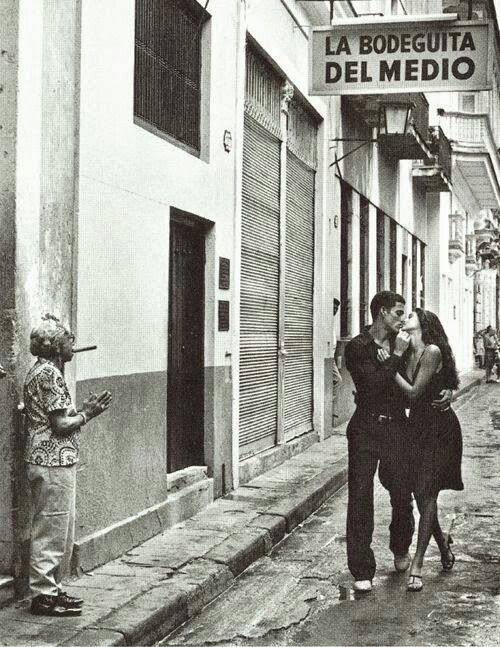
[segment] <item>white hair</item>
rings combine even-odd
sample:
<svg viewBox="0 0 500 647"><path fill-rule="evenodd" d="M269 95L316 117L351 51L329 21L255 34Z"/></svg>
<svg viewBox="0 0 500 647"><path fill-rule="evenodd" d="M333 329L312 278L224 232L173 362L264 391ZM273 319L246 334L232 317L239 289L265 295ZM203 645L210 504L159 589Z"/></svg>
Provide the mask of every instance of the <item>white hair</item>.
<svg viewBox="0 0 500 647"><path fill-rule="evenodd" d="M30 337L30 351L32 355L45 358L50 358L55 356L59 351L62 338L70 332L56 316L48 313L41 317L40 324L32 329Z"/></svg>

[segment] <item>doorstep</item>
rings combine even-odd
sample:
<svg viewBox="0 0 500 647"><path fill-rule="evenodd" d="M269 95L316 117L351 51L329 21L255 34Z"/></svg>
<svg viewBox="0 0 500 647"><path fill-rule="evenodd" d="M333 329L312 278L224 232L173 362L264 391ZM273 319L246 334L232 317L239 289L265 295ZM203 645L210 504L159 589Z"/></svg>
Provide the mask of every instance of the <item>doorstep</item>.
<svg viewBox="0 0 500 647"><path fill-rule="evenodd" d="M213 479L207 477L207 468L194 466L169 474L167 480L168 496L166 500L96 532L80 538L75 541L72 559L72 572L80 575L116 558L132 548L157 535L166 529L192 516L213 502Z"/></svg>

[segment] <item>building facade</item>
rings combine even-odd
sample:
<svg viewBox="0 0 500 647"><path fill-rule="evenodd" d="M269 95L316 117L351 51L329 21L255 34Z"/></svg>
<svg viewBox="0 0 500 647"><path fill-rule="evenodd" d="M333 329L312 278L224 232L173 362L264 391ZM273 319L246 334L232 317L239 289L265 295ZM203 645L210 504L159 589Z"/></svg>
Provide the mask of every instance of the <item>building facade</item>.
<svg viewBox="0 0 500 647"><path fill-rule="evenodd" d="M0 518L5 529L0 546L0 574L19 573L28 542L26 500L20 458L22 418L18 410L24 376L31 361L28 350L29 331L42 312L54 312L73 328L80 344L97 344L97 351L77 356L67 368L67 377L79 403L90 390L110 389L114 397L111 410L84 429L78 479L75 569L86 570L115 557L267 469L333 433L353 410L352 385L342 361L346 342L369 322L369 301L381 288L401 292L410 308L424 306L437 312L448 330L461 370L472 367L472 331L498 312L498 283L493 263L499 199L496 148L498 90L472 95L481 111L469 113L469 97L402 95L398 99L412 103L412 122L405 136L380 136L355 152L351 139L375 139L381 96L308 97L308 27L329 22L331 3L294 0L108 0L72 0L62 3L11 0L0 31L4 51L1 179L2 271L0 352L11 377L0 383L0 405L3 422ZM377 1L335 4L335 18L354 18L363 13L442 12L450 3ZM334 395L331 375L337 338L336 360L345 379ZM333 298L341 299L340 314L333 319ZM471 181L476 168L485 182ZM478 125L465 130L459 119ZM470 336L470 349L457 341Z"/></svg>

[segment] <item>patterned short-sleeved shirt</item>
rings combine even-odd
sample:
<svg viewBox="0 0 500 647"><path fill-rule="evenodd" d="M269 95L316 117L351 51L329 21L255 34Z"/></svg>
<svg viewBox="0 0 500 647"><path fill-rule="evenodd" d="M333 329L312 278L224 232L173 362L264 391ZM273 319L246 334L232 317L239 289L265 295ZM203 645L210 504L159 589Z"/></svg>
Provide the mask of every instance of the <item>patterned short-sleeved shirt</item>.
<svg viewBox="0 0 500 647"><path fill-rule="evenodd" d="M64 378L60 370L50 361L39 357L28 373L24 385L25 420L26 438L25 461L31 463L48 467L73 465L77 462L79 450L79 430L65 436L58 435L51 429L49 414L54 411L67 409L73 406L71 397Z"/></svg>

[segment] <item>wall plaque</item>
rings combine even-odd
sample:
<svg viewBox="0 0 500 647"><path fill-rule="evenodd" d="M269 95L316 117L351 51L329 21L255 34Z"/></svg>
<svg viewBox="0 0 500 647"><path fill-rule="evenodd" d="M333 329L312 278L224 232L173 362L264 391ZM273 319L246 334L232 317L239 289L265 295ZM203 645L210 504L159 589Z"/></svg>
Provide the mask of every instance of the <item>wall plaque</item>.
<svg viewBox="0 0 500 647"><path fill-rule="evenodd" d="M230 259L221 257L219 259L219 289L228 290L230 287Z"/></svg>
<svg viewBox="0 0 500 647"><path fill-rule="evenodd" d="M229 301L223 300L218 300L218 331L229 331L230 315L229 305Z"/></svg>

